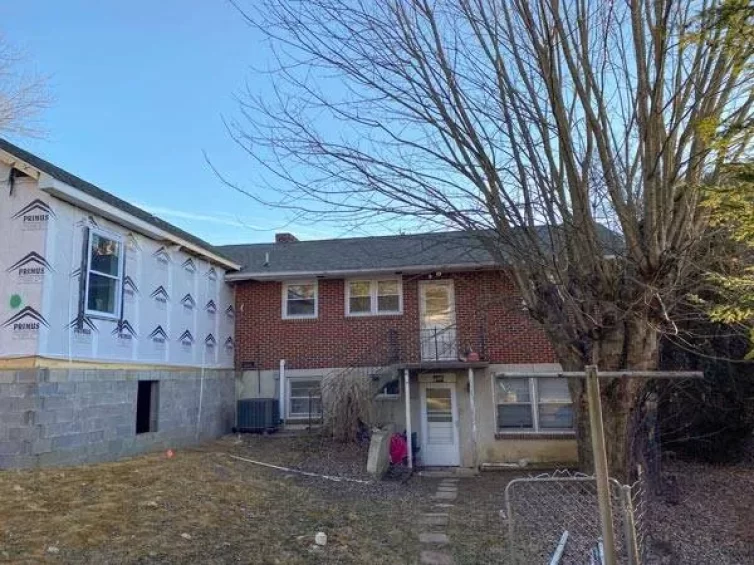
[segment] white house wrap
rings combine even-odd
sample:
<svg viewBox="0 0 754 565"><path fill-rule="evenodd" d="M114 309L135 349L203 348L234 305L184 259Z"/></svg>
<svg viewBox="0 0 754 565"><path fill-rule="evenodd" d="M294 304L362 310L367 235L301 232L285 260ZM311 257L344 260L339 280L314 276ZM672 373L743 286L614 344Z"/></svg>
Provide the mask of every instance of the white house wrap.
<svg viewBox="0 0 754 565"><path fill-rule="evenodd" d="M183 443L204 433L218 434L230 429L233 410L234 317L233 290L224 280L226 271L238 268L209 244L0 139L0 405L4 407L0 427L0 467L104 459L168 443ZM142 404L150 410L148 431L135 441L140 424L133 422ZM138 386L140 381L163 382L172 395L158 394L158 387ZM89 414L102 414L80 426ZM216 410L215 414L198 414L199 410ZM102 387L84 383L101 380ZM47 383L52 377L65 385ZM104 417L111 405L113 418ZM208 395L204 404L196 395Z"/></svg>

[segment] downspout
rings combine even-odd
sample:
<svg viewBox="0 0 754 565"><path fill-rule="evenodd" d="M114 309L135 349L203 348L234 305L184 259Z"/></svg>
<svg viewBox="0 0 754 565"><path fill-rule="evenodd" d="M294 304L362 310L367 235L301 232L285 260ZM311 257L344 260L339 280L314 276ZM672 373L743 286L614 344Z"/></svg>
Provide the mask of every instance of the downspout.
<svg viewBox="0 0 754 565"><path fill-rule="evenodd" d="M468 372L470 403L472 426L472 434L473 454L472 465L477 468L478 456L477 423L475 397L475 374L473 368L469 367Z"/></svg>
<svg viewBox="0 0 754 565"><path fill-rule="evenodd" d="M69 367L72 363L73 353L72 355L73 335L78 326L79 321L77 320L73 327L70 327L67 336L68 340L67 347L67 355ZM72 315L72 307L71 284L72 278L68 276L68 282L69 286L68 293L68 309L67 320L73 321ZM75 267L74 240L72 237L71 248L71 267L70 272L74 272ZM83 277L87 275L83 272L79 275ZM76 285L80 287L80 282ZM49 279L46 283L49 284ZM77 300L77 307L78 305L78 298ZM78 317L78 311L77 313L77 319ZM78 292L76 294L78 297Z"/></svg>
<svg viewBox="0 0 754 565"><path fill-rule="evenodd" d="M407 450L407 460L409 469L413 469L413 454L412 433L412 429L410 405L410 391L409 378L410 374L408 369L404 369L405 406L406 428Z"/></svg>
<svg viewBox="0 0 754 565"><path fill-rule="evenodd" d="M196 428L196 435L197 439L200 439L201 414L202 410L203 396L203 386L205 373L206 355L206 344L203 348L202 358L202 362L200 370L200 385L199 398L197 419Z"/></svg>
<svg viewBox="0 0 754 565"><path fill-rule="evenodd" d="M279 369L279 414L280 418L284 423L285 419L285 366L286 360L280 360Z"/></svg>

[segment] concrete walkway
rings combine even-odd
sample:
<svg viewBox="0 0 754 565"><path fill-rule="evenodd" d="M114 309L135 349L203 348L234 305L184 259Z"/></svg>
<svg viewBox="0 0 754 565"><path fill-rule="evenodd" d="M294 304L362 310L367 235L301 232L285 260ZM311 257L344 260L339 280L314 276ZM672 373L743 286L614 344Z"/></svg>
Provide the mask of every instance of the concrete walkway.
<svg viewBox="0 0 754 565"><path fill-rule="evenodd" d="M458 478L444 478L439 483L436 493L432 495L432 503L431 510L423 514L421 520L423 531L419 537L421 545L420 561L421 565L454 565L454 561L450 550L449 539L446 533L449 519L449 514L458 495Z"/></svg>

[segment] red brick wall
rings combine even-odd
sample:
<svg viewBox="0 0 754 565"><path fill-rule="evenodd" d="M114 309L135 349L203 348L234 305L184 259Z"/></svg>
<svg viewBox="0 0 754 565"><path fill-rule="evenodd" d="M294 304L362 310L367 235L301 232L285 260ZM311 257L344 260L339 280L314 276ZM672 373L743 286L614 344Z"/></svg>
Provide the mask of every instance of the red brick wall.
<svg viewBox="0 0 754 565"><path fill-rule="evenodd" d="M386 364L396 352L403 362L419 361L419 325L418 280L427 280L426 276L406 276L403 280L403 315L345 317L344 280L319 280L319 317L311 320L282 320L282 291L280 282L241 282L236 287L236 366L253 361L260 369L276 369L283 358L289 368L320 368ZM490 363L546 363L555 361L552 349L543 332L528 316L508 277L499 270L443 274L441 280L454 279L456 315L461 351L469 345Z"/></svg>

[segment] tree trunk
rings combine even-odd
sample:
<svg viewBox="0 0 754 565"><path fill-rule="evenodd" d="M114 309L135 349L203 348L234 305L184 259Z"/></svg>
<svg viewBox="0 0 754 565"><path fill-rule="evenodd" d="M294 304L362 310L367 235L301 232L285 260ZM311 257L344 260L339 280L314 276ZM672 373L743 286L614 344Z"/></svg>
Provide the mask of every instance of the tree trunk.
<svg viewBox="0 0 754 565"><path fill-rule="evenodd" d="M560 362L566 371L583 371L586 364L596 364L599 371L632 370L652 370L656 368L657 358L658 334L645 319L635 319L590 345L586 353L576 354L577 348L567 345L555 348ZM603 418L610 475L622 481L628 481L634 470L628 468L630 463L632 442L630 436L629 423L647 379L643 378L617 378L613 379L600 379ZM569 386L574 404L574 414L578 445L579 465L583 472L594 473L594 467L585 379L571 379Z"/></svg>

